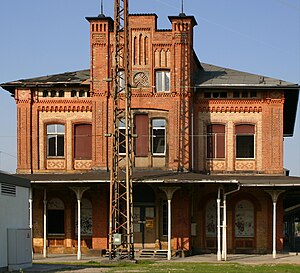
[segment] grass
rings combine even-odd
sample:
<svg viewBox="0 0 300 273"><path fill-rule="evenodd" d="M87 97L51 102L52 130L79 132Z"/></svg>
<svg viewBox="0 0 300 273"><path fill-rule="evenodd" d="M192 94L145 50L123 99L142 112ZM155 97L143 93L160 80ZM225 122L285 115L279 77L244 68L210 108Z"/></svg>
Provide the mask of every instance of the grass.
<svg viewBox="0 0 300 273"><path fill-rule="evenodd" d="M103 263L95 262L79 263L81 264L73 263L70 264L74 265L78 265L78 267L84 268L93 267L106 269L105 272L134 273L192 273L196 272L209 273L296 273L300 273L300 265L284 264L280 264L276 265L272 264L268 265L244 265L235 263L219 264L204 263L186 262L156 262L147 260L149 261L139 261L136 263L121 262ZM66 273L68 270L66 268Z"/></svg>
<svg viewBox="0 0 300 273"><path fill-rule="evenodd" d="M175 262L169 263L159 262L157 263L139 264L134 264L112 268L109 272L130 272L167 273L175 273L184 272L191 273L195 272L210 273L293 273L300 272L300 266L292 265L253 265L227 264L213 264L199 263Z"/></svg>

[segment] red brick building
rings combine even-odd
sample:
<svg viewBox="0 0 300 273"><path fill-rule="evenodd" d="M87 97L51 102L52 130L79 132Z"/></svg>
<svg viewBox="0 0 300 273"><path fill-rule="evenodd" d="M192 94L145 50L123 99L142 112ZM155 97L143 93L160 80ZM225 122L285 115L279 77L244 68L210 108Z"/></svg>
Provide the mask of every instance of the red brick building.
<svg viewBox="0 0 300 273"><path fill-rule="evenodd" d="M134 144L134 240L136 249L167 249L167 193L175 192L168 198L172 200L172 247L174 251L186 251L192 253L221 251L220 245L225 244L229 252L241 253L266 253L286 248L291 250L300 248L298 225L300 221L299 199L300 191L300 178L287 176L283 166L283 138L293 134L299 90L299 85L280 80L201 63L193 49L193 32L197 22L193 16L170 16L171 29L157 29L157 16L153 14L132 14L129 18L131 59L130 64L130 74L132 85L132 105L134 130L137 135ZM108 245L109 175L112 142L105 135L112 131L112 107L113 27L113 19L100 15L86 18L90 24L90 69L5 83L0 86L10 92L16 100L18 124L18 162L17 173L31 180L33 195L33 243L35 252L75 253L77 249L77 198L81 201L82 248L86 251L106 250ZM221 241L221 229L228 242Z"/></svg>

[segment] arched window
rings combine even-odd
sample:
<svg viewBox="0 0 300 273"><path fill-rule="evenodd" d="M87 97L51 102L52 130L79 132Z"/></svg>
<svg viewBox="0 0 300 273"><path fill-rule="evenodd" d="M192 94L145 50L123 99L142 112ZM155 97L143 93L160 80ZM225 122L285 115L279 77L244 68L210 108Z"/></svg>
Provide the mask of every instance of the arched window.
<svg viewBox="0 0 300 273"><path fill-rule="evenodd" d="M81 201L81 234L84 235L92 235L92 204L88 199L84 198ZM78 206L76 202L75 211L75 234L78 234Z"/></svg>
<svg viewBox="0 0 300 273"><path fill-rule="evenodd" d="M211 200L206 204L206 208L205 213L206 211L205 220L206 220L205 227L206 237L216 237L216 227L217 223L216 216L216 209L217 211L216 204L216 200Z"/></svg>
<svg viewBox="0 0 300 273"><path fill-rule="evenodd" d="M60 235L64 234L64 204L61 199L57 198L53 198L48 202L47 207L47 231L49 235Z"/></svg>
<svg viewBox="0 0 300 273"><path fill-rule="evenodd" d="M254 237L254 225L255 227L254 218L254 209L253 205L250 201L246 200L241 200L236 204L235 213L235 237L240 237L249 238Z"/></svg>

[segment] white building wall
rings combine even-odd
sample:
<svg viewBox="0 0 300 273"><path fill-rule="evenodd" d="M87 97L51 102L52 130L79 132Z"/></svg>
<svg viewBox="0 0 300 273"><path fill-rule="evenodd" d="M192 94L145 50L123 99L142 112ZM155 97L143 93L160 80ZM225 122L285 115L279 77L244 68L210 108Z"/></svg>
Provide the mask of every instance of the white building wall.
<svg viewBox="0 0 300 273"><path fill-rule="evenodd" d="M4 195L0 193L0 250L0 269L8 266L7 261L8 261L7 252L7 228L16 229L23 229L29 227L29 188L27 188L16 186L16 196L12 196Z"/></svg>

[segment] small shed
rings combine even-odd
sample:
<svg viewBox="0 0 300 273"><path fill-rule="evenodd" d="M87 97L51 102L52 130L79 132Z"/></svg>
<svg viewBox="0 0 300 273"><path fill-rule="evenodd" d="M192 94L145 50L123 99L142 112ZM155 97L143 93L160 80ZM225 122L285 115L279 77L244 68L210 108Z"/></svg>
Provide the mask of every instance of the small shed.
<svg viewBox="0 0 300 273"><path fill-rule="evenodd" d="M32 266L32 241L31 230L29 227L29 208L30 186L30 180L0 172L0 249L0 271L7 271L18 270Z"/></svg>

